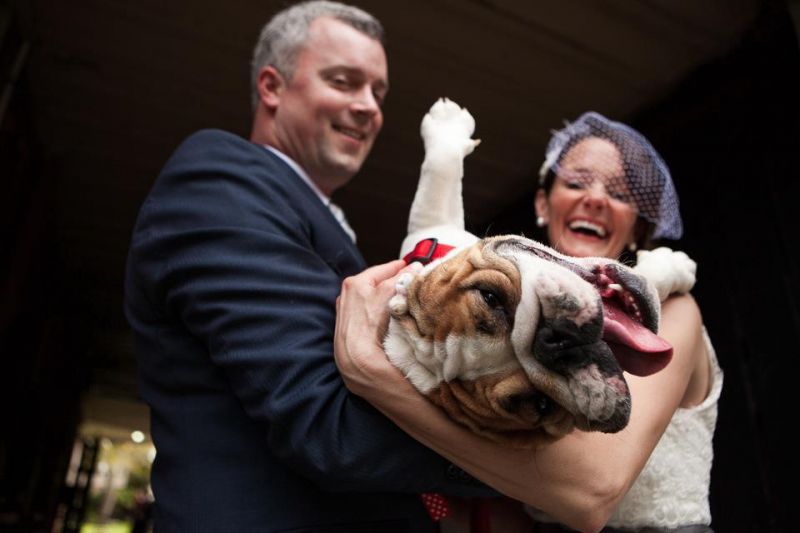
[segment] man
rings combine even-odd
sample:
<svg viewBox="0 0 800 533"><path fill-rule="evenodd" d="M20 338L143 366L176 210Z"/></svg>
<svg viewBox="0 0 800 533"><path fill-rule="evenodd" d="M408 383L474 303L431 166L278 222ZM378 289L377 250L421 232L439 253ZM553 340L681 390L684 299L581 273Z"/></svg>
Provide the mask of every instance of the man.
<svg viewBox="0 0 800 533"><path fill-rule="evenodd" d="M418 495L436 490L465 495L486 490L472 485L463 473L406 435L366 403L347 392L335 367L332 343L335 320L335 301L343 279L366 267L344 218L328 197L358 172L382 125L381 103L388 89L386 60L379 21L359 9L331 2L307 2L280 12L265 26L255 50L253 66L254 112L251 142L218 130L204 130L188 138L169 159L142 208L133 234L126 275L126 312L135 334L142 396L151 407L153 439L158 450L152 473L157 531L425 531L434 528Z"/></svg>

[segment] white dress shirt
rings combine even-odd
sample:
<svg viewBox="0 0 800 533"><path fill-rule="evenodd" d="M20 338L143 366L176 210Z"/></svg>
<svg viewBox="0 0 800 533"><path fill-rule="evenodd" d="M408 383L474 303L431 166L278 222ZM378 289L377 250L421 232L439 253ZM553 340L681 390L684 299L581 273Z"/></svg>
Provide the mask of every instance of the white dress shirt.
<svg viewBox="0 0 800 533"><path fill-rule="evenodd" d="M347 221L343 211L339 206L332 202L330 198L321 191L304 170L290 157L274 147L267 145L262 145L268 150L273 153L287 163L315 193L323 204L327 206L342 228L349 236L354 244L356 241L356 234Z"/></svg>

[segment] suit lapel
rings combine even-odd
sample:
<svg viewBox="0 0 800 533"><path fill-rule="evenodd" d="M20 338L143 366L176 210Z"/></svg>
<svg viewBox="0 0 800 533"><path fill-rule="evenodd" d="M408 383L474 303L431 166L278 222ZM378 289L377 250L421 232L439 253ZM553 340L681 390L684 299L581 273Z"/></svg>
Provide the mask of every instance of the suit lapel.
<svg viewBox="0 0 800 533"><path fill-rule="evenodd" d="M366 268L366 264L360 252L330 210L317 195L289 165L279 157L261 146L263 152L275 165L279 165L284 170L287 189L291 191L292 196L298 200L310 229L310 239L315 250L320 256L340 277L344 277L355 274Z"/></svg>

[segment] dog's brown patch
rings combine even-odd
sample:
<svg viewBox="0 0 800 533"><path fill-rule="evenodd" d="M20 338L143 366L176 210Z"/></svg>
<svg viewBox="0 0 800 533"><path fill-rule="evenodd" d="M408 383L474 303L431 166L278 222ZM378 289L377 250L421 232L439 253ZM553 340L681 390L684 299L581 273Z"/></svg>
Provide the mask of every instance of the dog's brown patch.
<svg viewBox="0 0 800 533"><path fill-rule="evenodd" d="M468 427L476 433L500 443L518 448L531 448L537 445L554 440L570 432L574 426L574 417L540 390L534 387L522 369L501 376L491 375L468 381L461 380L442 383L427 395L432 402L439 406L452 418Z"/></svg>
<svg viewBox="0 0 800 533"><path fill-rule="evenodd" d="M481 333L500 337L507 335L513 325L514 312L520 300L520 273L510 260L491 253L484 254L480 243L465 250L424 277L414 281L409 288L408 299L408 312L414 319L419 334L428 339L440 342L453 334L472 337ZM481 290L492 292L498 297L501 307L493 308L481 298Z"/></svg>

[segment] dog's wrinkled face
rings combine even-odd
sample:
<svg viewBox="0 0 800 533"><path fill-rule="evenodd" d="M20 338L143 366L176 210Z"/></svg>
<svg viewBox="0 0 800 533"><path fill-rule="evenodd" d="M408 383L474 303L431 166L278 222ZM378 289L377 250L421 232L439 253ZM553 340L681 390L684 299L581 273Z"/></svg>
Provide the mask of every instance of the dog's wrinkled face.
<svg viewBox="0 0 800 533"><path fill-rule="evenodd" d="M655 335L659 310L657 295L642 277L615 261L599 258L574 258L563 256L541 244L521 237L507 236L486 239L430 265L415 276L408 275L390 304L391 318L385 346L388 355L416 387L455 420L492 439L525 448L562 436L575 428L611 432L622 430L630 416L630 394L621 370L644 376L667 365L672 347Z"/></svg>

